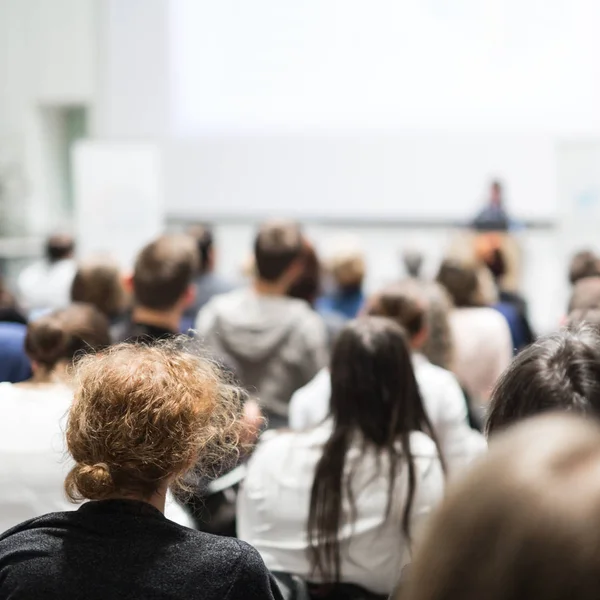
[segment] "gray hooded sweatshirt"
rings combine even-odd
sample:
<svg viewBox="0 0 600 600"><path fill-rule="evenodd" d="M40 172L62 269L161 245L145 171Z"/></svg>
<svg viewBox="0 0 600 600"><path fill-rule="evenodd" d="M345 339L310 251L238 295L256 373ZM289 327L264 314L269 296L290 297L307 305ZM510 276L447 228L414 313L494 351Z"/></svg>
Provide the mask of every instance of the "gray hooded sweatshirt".
<svg viewBox="0 0 600 600"><path fill-rule="evenodd" d="M231 367L242 385L255 397L266 413L287 417L289 402L293 393L311 380L327 361L326 331L322 319L306 302L288 297L260 295L252 289L241 289L215 297L200 311L196 323L196 329L200 338L215 357Z"/></svg>

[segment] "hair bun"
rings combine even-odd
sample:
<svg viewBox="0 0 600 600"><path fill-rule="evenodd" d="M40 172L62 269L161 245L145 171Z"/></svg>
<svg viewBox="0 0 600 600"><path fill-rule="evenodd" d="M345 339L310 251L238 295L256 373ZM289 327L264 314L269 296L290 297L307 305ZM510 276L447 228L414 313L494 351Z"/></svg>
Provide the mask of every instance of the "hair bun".
<svg viewBox="0 0 600 600"><path fill-rule="evenodd" d="M79 464L72 469L67 478L65 485L69 497L74 498L78 497L96 499L100 500L106 498L115 492L115 485L108 465L104 463L97 463L93 465Z"/></svg>

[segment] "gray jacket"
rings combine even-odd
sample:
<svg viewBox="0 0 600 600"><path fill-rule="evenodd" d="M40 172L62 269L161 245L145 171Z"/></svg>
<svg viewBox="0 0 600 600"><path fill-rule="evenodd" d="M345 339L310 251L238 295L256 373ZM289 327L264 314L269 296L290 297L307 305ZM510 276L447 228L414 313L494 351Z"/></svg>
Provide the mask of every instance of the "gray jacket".
<svg viewBox="0 0 600 600"><path fill-rule="evenodd" d="M233 370L240 382L268 413L287 418L289 402L293 393L308 382L327 362L326 330L323 321L315 311L304 301L285 297L260 295L251 289L240 289L214 298L200 311L196 323L196 329L200 338L217 359L221 360Z"/></svg>

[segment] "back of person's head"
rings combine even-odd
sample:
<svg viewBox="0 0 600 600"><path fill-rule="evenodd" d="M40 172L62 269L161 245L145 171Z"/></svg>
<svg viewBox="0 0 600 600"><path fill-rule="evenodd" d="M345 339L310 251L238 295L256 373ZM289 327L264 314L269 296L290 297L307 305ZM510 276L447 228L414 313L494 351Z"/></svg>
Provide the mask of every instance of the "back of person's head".
<svg viewBox="0 0 600 600"><path fill-rule="evenodd" d="M600 260L596 253L589 250L582 250L573 255L570 262L568 275L570 283L573 285L580 280L590 277L600 276Z"/></svg>
<svg viewBox="0 0 600 600"><path fill-rule="evenodd" d="M330 415L333 422L333 432L323 448L322 456L317 465L312 488L309 518L307 528L312 566L327 582L338 582L340 575L340 549L337 535L344 522L344 498L348 480L344 469L346 454L357 435L369 447L378 453L385 453L390 461L387 515L391 509L395 477L402 463L406 464L409 474L409 488L404 508L402 524L405 535L410 539L409 523L415 488L415 469L410 448L409 436L412 431L426 431L435 441L435 435L425 411L413 370L410 353L402 329L391 320L378 317L364 317L348 323L343 329L334 344L330 368L331 379Z"/></svg>
<svg viewBox="0 0 600 600"><path fill-rule="evenodd" d="M432 364L447 369L451 368L453 357L453 343L449 320L449 314L453 305L445 288L436 282L421 281L422 289L427 301L428 308L426 317L427 329L427 336L421 351Z"/></svg>
<svg viewBox="0 0 600 600"><path fill-rule="evenodd" d="M338 289L342 291L352 292L358 289L361 289L366 272L366 263L364 253L358 240L350 239L342 239L337 243L337 247L332 253L328 259L328 268Z"/></svg>
<svg viewBox="0 0 600 600"><path fill-rule="evenodd" d="M488 436L527 417L550 411L565 411L600 416L600 333L597 328L584 324L571 329L565 329L541 338L520 353L498 381L492 394L486 428Z"/></svg>
<svg viewBox="0 0 600 600"><path fill-rule="evenodd" d="M300 273L292 283L288 289L287 296L304 300L312 306L315 302L319 294L321 287L321 267L319 259L314 246L305 239L303 246L301 257L301 269Z"/></svg>
<svg viewBox="0 0 600 600"><path fill-rule="evenodd" d="M569 302L568 309L569 313L576 311L600 309L600 277L594 276L577 280L573 286Z"/></svg>
<svg viewBox="0 0 600 600"><path fill-rule="evenodd" d="M437 277L437 282L444 286L456 308L465 307L478 306L482 304L480 287L478 275L478 268L476 264L471 262L455 259L445 259L441 265Z"/></svg>
<svg viewBox="0 0 600 600"><path fill-rule="evenodd" d="M477 259L488 268L494 278L498 280L504 277L508 270L505 254L503 248L503 237L496 232L486 232L478 235L474 241L474 252Z"/></svg>
<svg viewBox="0 0 600 600"><path fill-rule="evenodd" d="M192 238L186 235L164 235L144 247L138 255L135 264L133 278L133 290L135 302L139 305L154 310L170 310L186 297L197 269L198 259L196 246Z"/></svg>
<svg viewBox="0 0 600 600"><path fill-rule="evenodd" d="M434 515L418 548L406 580L402 582L396 600L597 600L600 581L600 430L597 423L565 415L549 415L523 423L494 440L487 455L464 478L448 491L441 507Z"/></svg>
<svg viewBox="0 0 600 600"><path fill-rule="evenodd" d="M424 262L424 256L421 251L413 248L407 248L402 254L402 259L407 275L412 278L420 278L423 264Z"/></svg>
<svg viewBox="0 0 600 600"><path fill-rule="evenodd" d="M75 399L69 415L66 437L69 451L76 463L65 482L67 494L74 501L82 499L98 500L111 497L128 497L149 498L167 485L182 485L183 477L193 468L205 475L213 477L215 468L229 463L236 455L242 424L240 417L244 393L224 381L221 371L212 363L183 348L178 340L151 346L125 344L114 347L105 352L82 359L77 367Z"/></svg>
<svg viewBox="0 0 600 600"><path fill-rule="evenodd" d="M25 340L25 351L33 363L50 371L54 369L60 362L69 364L79 359L83 354L101 349L110 345L110 327L107 318L93 306L88 304L73 304L66 308L43 316L29 323Z"/></svg>
<svg viewBox="0 0 600 600"><path fill-rule="evenodd" d="M588 325L600 330L600 308L592 308L590 309L577 309L571 312L568 316L566 326L569 328L575 328L582 325Z"/></svg>
<svg viewBox="0 0 600 600"><path fill-rule="evenodd" d="M110 319L117 317L125 310L127 302L126 294L122 279L121 272L117 263L109 258L101 257L97 257L81 262L71 285L71 298L73 302L86 303L93 305Z"/></svg>
<svg viewBox="0 0 600 600"><path fill-rule="evenodd" d="M412 340L424 331L426 326L427 300L421 284L417 280L410 279L388 286L376 294L369 300L367 310L370 315L383 317L391 319L403 327Z"/></svg>
<svg viewBox="0 0 600 600"><path fill-rule="evenodd" d="M45 254L47 259L51 264L67 258L71 258L73 256L75 245L72 236L65 234L56 234L49 237L46 243L45 250Z"/></svg>
<svg viewBox="0 0 600 600"><path fill-rule="evenodd" d="M288 273L293 264L297 264L302 255L303 249L303 239L300 227L295 222L279 220L272 220L261 225L255 239L254 248L255 267L258 277L265 281L273 283L280 281L282 277Z"/></svg>
<svg viewBox="0 0 600 600"><path fill-rule="evenodd" d="M204 274L212 270L214 259L214 239L212 230L210 226L205 224L197 224L188 228L187 232L195 241L197 246L199 262L198 263L198 274Z"/></svg>

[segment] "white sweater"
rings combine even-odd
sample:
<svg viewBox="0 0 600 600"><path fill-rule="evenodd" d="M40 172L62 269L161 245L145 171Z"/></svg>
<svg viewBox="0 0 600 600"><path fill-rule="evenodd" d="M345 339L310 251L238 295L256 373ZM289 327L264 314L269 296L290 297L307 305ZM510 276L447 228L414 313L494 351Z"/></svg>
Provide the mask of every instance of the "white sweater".
<svg viewBox="0 0 600 600"><path fill-rule="evenodd" d="M487 447L484 437L478 432L470 428L467 421L467 410L464 395L456 379L452 373L430 363L423 355L415 354L413 358L413 367L426 410L437 437L449 471L451 472L470 462L485 451ZM313 380L293 395L290 406L290 427L297 430L309 428L323 421L328 414L331 391L330 375L328 369L322 369Z"/></svg>
<svg viewBox="0 0 600 600"><path fill-rule="evenodd" d="M238 536L258 549L269 570L296 574L312 582L320 582L319 576L312 573L307 556L307 537L306 532L311 492L316 464L322 455L322 449L331 432L331 422L327 421L305 432L275 431L265 434L249 463L247 476L238 499ZM352 487L358 516L354 523L344 525L339 536L341 549L341 578L343 582L356 584L379 594L391 594L404 566L410 562L410 551L402 530L401 521L407 490L407 466L402 464L397 478L392 512L386 520L388 481L386 455L378 463L375 451L364 451L360 444L350 447L346 460L346 468L352 471ZM443 495L444 479L437 451L431 439L421 432L413 432L410 437L411 450L415 460L417 485L410 519L412 540L418 539L421 526Z"/></svg>

